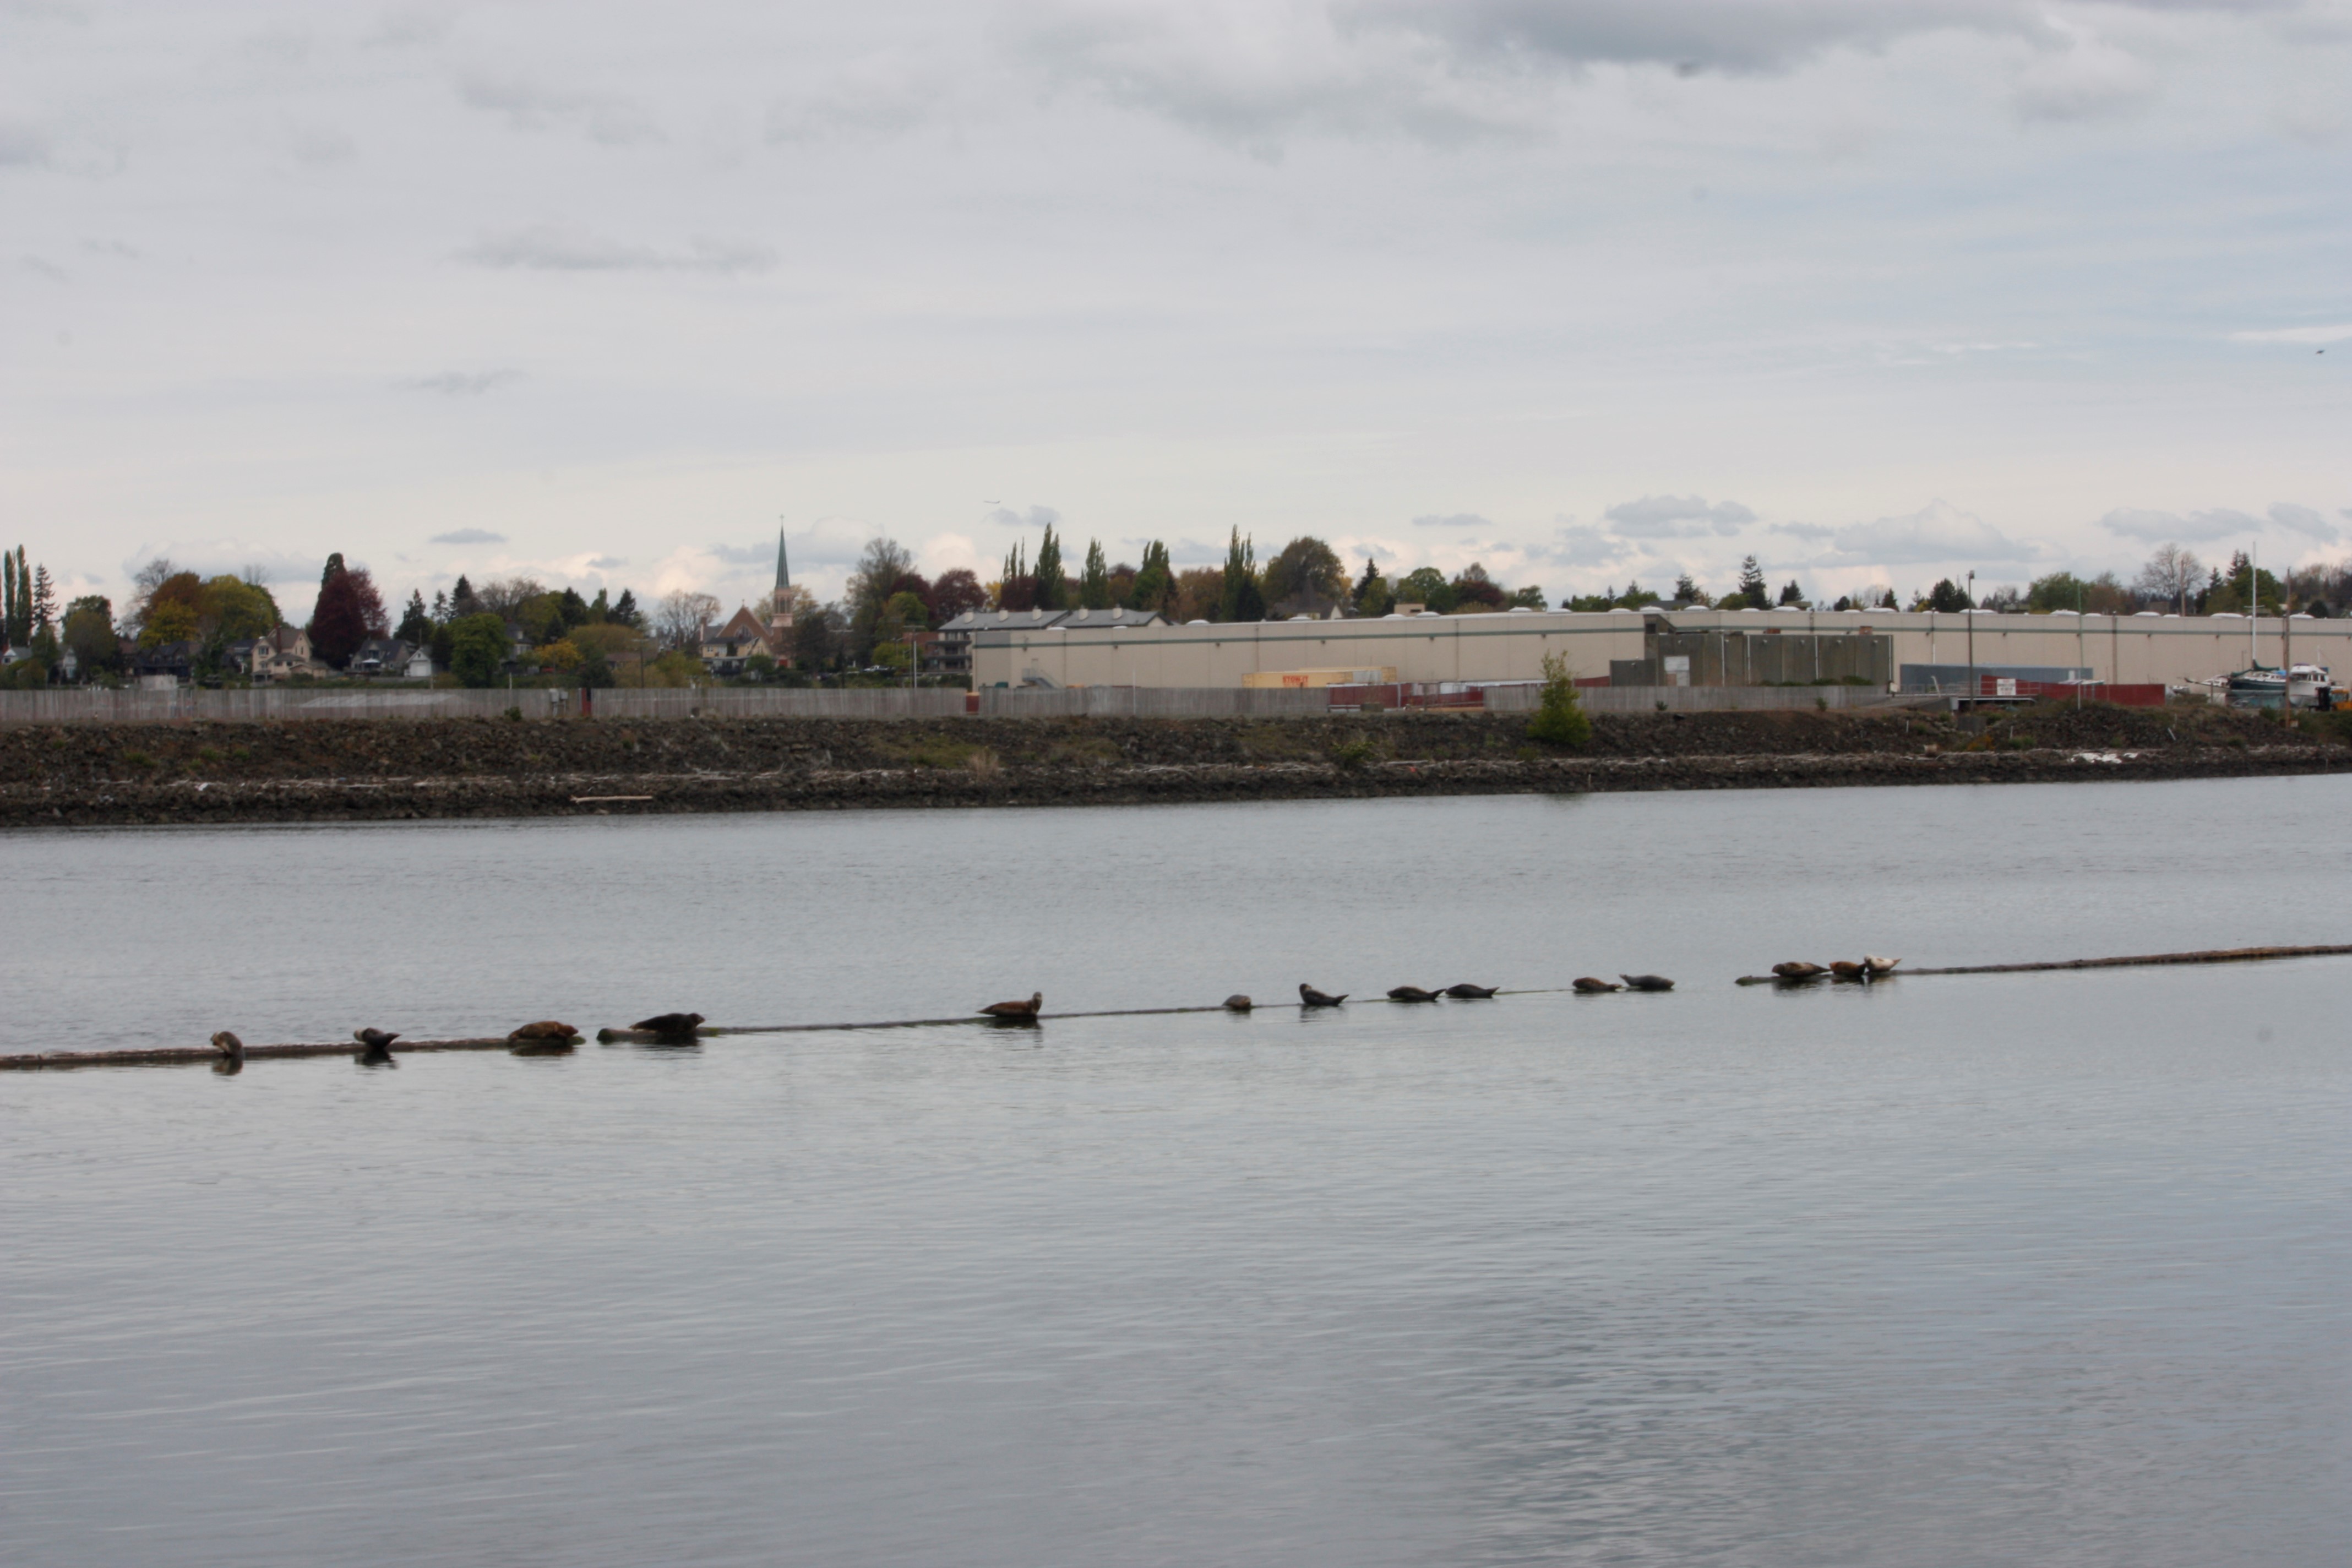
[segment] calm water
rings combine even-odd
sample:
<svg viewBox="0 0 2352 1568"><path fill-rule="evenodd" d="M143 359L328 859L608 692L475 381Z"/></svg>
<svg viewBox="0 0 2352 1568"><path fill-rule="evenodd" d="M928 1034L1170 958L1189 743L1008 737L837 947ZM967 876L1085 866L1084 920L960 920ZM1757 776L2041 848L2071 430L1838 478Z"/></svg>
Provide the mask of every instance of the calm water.
<svg viewBox="0 0 2352 1568"><path fill-rule="evenodd" d="M2330 1564L2352 1559L2352 1073L2343 960L2235 970L1954 978L1783 994L1727 984L1780 957L1886 952L1936 963L2351 938L2352 782L2293 781L0 837L6 1048L337 1037L357 1024L467 1034L551 1015L590 1027L676 1006L748 1023L932 1016L1042 987L1050 1011L1470 980L1517 986L1653 968L1683 981L1674 994L1146 1018L719 1040L697 1049L256 1063L236 1079L182 1069L0 1076L0 1556L16 1564L1188 1563Z"/></svg>

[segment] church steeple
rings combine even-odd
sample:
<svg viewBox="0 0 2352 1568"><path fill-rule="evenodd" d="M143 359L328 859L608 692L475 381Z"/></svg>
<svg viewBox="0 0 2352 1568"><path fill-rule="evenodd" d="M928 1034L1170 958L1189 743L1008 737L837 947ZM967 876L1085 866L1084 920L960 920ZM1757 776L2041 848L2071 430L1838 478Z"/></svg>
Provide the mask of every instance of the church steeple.
<svg viewBox="0 0 2352 1568"><path fill-rule="evenodd" d="M794 618L784 530L780 526L775 585L770 596L768 619L772 654L779 665L788 667L792 664Z"/></svg>

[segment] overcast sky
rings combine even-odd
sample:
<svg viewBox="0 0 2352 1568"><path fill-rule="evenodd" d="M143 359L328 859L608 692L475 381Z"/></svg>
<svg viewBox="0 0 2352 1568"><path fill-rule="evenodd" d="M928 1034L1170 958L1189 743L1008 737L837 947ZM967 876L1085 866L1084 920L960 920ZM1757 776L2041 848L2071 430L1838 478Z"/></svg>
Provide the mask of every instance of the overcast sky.
<svg viewBox="0 0 2352 1568"><path fill-rule="evenodd" d="M781 518L801 577L828 595L866 537L894 534L929 569L982 568L1046 518L1130 561L1151 536L1205 564L1237 524L1265 555L1303 531L1395 569L1483 560L1496 578L1562 594L1689 572L1719 591L1747 552L1815 592L2136 565L2164 538L2216 556L2258 538L2266 563L2352 553L2352 1L1354 0L379 5L0 0L0 531L79 591L123 592L130 571L158 552L208 571L268 566L299 615L328 551L372 565L389 597L469 574L750 596L767 580Z"/></svg>

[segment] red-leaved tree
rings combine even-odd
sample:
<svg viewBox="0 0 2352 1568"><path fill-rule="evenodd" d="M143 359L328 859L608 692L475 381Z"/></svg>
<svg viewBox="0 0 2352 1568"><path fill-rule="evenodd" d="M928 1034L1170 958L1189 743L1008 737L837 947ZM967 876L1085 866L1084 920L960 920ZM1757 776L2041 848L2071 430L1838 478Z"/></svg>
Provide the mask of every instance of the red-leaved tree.
<svg viewBox="0 0 2352 1568"><path fill-rule="evenodd" d="M333 572L322 584L308 630L313 654L334 668L343 668L368 637L386 635L388 622L381 597L365 569Z"/></svg>

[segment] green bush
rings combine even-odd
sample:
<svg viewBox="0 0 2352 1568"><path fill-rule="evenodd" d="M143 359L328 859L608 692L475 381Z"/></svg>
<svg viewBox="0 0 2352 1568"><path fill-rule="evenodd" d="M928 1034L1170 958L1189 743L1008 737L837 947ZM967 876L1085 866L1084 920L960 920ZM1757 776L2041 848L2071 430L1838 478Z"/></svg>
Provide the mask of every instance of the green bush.
<svg viewBox="0 0 2352 1568"><path fill-rule="evenodd" d="M1333 751L1333 760L1337 766L1345 771L1360 771L1370 764L1375 758L1375 748L1371 741L1366 738L1359 737L1340 743Z"/></svg>
<svg viewBox="0 0 2352 1568"><path fill-rule="evenodd" d="M1564 654L1549 654L1543 660L1544 681L1537 714L1528 728L1528 738L1552 745L1581 749L1589 744L1591 737L1591 719L1582 707Z"/></svg>

